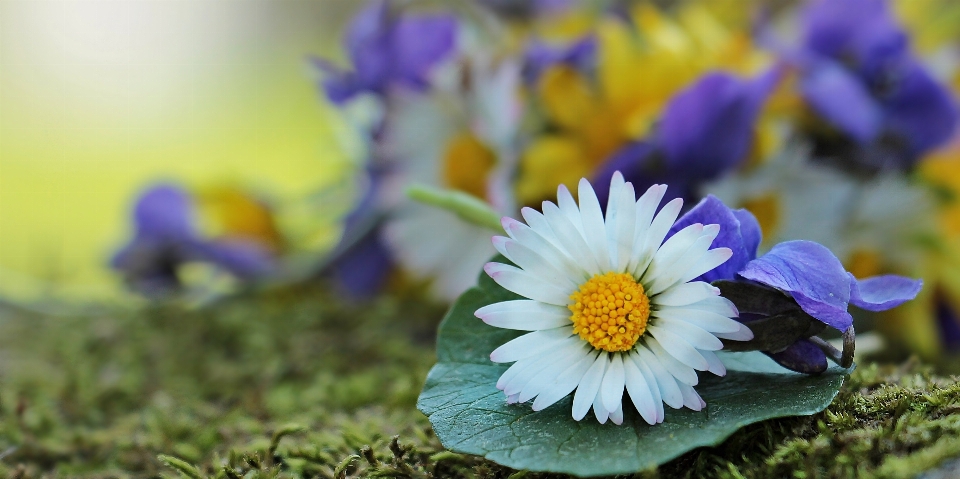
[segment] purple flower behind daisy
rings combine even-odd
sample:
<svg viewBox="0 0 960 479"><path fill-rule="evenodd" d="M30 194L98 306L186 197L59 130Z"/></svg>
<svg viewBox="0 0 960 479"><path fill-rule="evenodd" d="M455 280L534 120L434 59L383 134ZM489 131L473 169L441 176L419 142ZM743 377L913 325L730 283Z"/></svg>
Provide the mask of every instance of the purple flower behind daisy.
<svg viewBox="0 0 960 479"><path fill-rule="evenodd" d="M450 14L406 14L395 11L388 0L374 2L362 10L349 25L344 41L346 50L353 69L343 69L324 59L316 58L313 63L322 74L321 85L329 100L340 106L361 93L386 94L390 88L399 87L415 90L424 90L429 84L429 75L433 68L448 57L454 49L458 27L456 19Z"/></svg>
<svg viewBox="0 0 960 479"><path fill-rule="evenodd" d="M531 85L535 84L546 70L555 65L566 65L586 75L591 75L596 67L598 51L598 43L596 37L591 34L566 44L559 44L549 43L536 39L531 40L525 52L524 71L524 81Z"/></svg>
<svg viewBox="0 0 960 479"><path fill-rule="evenodd" d="M667 105L659 124L650 138L628 144L608 159L597 176L596 184L604 186L615 171L621 171L626 179L641 188L658 183L671 184L671 196L690 200L696 198L696 188L703 182L716 179L738 166L746 159L754 134L756 122L762 107L782 75L779 67L775 67L757 77L746 79L722 72L714 72L703 76L696 82L674 96ZM606 199L607 191L601 187L597 192L601 199Z"/></svg>
<svg viewBox="0 0 960 479"><path fill-rule="evenodd" d="M803 42L800 51L790 54L801 69L800 87L803 97L812 110L859 147L849 154L858 165L882 169L909 169L920 156L948 140L957 128L958 112L953 98L945 86L939 83L910 51L909 38L893 17L887 2L880 0L860 0L832 1L821 0L810 4L802 13ZM826 152L836 157L836 148L843 145L820 145L831 150Z"/></svg>

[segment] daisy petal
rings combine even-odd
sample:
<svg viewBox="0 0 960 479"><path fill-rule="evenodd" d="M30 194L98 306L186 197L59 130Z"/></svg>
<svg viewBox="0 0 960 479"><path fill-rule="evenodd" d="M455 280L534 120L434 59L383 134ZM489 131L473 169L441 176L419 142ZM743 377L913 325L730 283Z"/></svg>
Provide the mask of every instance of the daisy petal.
<svg viewBox="0 0 960 479"><path fill-rule="evenodd" d="M737 332L740 328L740 323L726 316L710 311L685 308L669 307L665 307L653 313L655 317L670 321L680 321L697 327L711 333L730 333Z"/></svg>
<svg viewBox="0 0 960 479"><path fill-rule="evenodd" d="M562 272L572 281L577 282L585 281L589 276L559 245L552 242L546 238L539 232L528 226L516 221L504 222L506 231L511 238L539 254L543 259ZM549 226L544 224L549 231ZM552 232L548 231L551 236Z"/></svg>
<svg viewBox="0 0 960 479"><path fill-rule="evenodd" d="M747 341L752 340L754 336L751 330L745 325L741 323L738 331L730 333L713 333L717 338L724 339L742 341Z"/></svg>
<svg viewBox="0 0 960 479"><path fill-rule="evenodd" d="M504 344L493 351L490 356L491 361L498 363L504 363L516 361L532 356L556 346L562 341L572 336L572 328L564 327L554 329L537 331L520 336Z"/></svg>
<svg viewBox="0 0 960 479"><path fill-rule="evenodd" d="M667 353L655 338L651 337L646 339L644 344L654 353L668 372L681 382L693 386L698 385L698 377L695 370L677 360Z"/></svg>
<svg viewBox="0 0 960 479"><path fill-rule="evenodd" d="M577 387L584 376L589 369L594 363L598 354L592 347L587 353L578 359L578 361L568 368L558 376L555 382L539 394L534 401L532 408L535 411L539 411L555 403L565 397Z"/></svg>
<svg viewBox="0 0 960 479"><path fill-rule="evenodd" d="M708 311L716 313L729 318L735 318L739 316L739 311L733 302L728 299L721 296L714 296L688 305L684 305L681 309Z"/></svg>
<svg viewBox="0 0 960 479"><path fill-rule="evenodd" d="M607 246L606 229L603 215L599 201L590 183L585 178L580 180L579 187L580 213L584 236L593 253L596 260L602 271L611 271L610 256Z"/></svg>
<svg viewBox="0 0 960 479"><path fill-rule="evenodd" d="M510 395L506 396L506 403L509 404L515 404L519 402L518 397L518 395Z"/></svg>
<svg viewBox="0 0 960 479"><path fill-rule="evenodd" d="M509 253L506 251L505 244L510 238L505 237L501 236L494 236L491 241L493 245L497 252L509 259Z"/></svg>
<svg viewBox="0 0 960 479"><path fill-rule="evenodd" d="M722 377L726 375L726 370L725 366L716 354L710 351L700 351L700 354L707 360L708 364L708 371L718 376Z"/></svg>
<svg viewBox="0 0 960 479"><path fill-rule="evenodd" d="M715 269L729 260L733 255L733 251L729 248L724 247L713 249L704 254L699 260L682 275L679 281L684 283L700 276Z"/></svg>
<svg viewBox="0 0 960 479"><path fill-rule="evenodd" d="M609 418L614 424L619 425L623 424L624 417L624 413L622 403L618 403L618 406L616 410L610 412Z"/></svg>
<svg viewBox="0 0 960 479"><path fill-rule="evenodd" d="M667 352L684 364L694 369L702 371L707 369L708 365L706 361L693 346L688 343L680 336L670 331L650 325L646 330L657 339Z"/></svg>
<svg viewBox="0 0 960 479"><path fill-rule="evenodd" d="M487 263L483 268L489 276L502 287L521 296L553 305L564 306L569 303L569 293L562 290L560 288L514 266L497 263Z"/></svg>
<svg viewBox="0 0 960 479"><path fill-rule="evenodd" d="M639 250L643 248L646 237L657 209L667 189L667 185L653 185L636 201L636 241L634 244L634 251Z"/></svg>
<svg viewBox="0 0 960 479"><path fill-rule="evenodd" d="M562 350L558 350L552 363L544 369L534 378L523 387L518 398L520 402L525 402L537 396L546 388L555 383L560 375L584 356L587 351L588 346L581 341L577 341L569 345L565 345Z"/></svg>
<svg viewBox="0 0 960 479"><path fill-rule="evenodd" d="M632 184L627 183L619 193L619 202L612 201L608 209L608 223L610 223L611 210L615 212L613 216L613 228L608 228L609 239L611 250L611 259L616 272L626 271L631 257L636 225L636 213L635 192Z"/></svg>
<svg viewBox="0 0 960 479"><path fill-rule="evenodd" d="M499 390L504 390L506 384L511 381L522 371L536 361L537 357L531 357L529 358L521 359L509 367L500 377L496 385Z"/></svg>
<svg viewBox="0 0 960 479"><path fill-rule="evenodd" d="M719 289L705 282L692 282L677 285L664 291L657 295L651 295L651 303L660 306L684 306L696 303L712 297L718 296L720 293Z"/></svg>
<svg viewBox="0 0 960 479"><path fill-rule="evenodd" d="M610 413L604 406L602 402L602 389L596 396L594 400L593 407L594 413L597 419L600 424L605 424L608 418Z"/></svg>
<svg viewBox="0 0 960 479"><path fill-rule="evenodd" d="M620 354L610 354L610 361L605 372L601 388L601 396L604 408L608 411L613 411L617 409L621 403L625 383L624 368L622 358Z"/></svg>
<svg viewBox="0 0 960 479"><path fill-rule="evenodd" d="M692 386L681 383L677 386L679 386L683 399L683 405L688 408L695 411L700 411L706 404Z"/></svg>
<svg viewBox="0 0 960 479"><path fill-rule="evenodd" d="M680 282L686 271L688 271L698 265L703 257L710 253L705 251L713 240L709 235L702 235L691 246L691 247L672 263L662 265L659 273L651 273L650 280L652 280L649 288L650 294L657 294ZM657 263L657 257L655 257L653 264ZM654 269L652 264L650 270Z"/></svg>
<svg viewBox="0 0 960 479"><path fill-rule="evenodd" d="M653 258L649 265L641 277L643 282L649 282L665 272L688 251L702 234L703 229L703 225L696 223L685 228L670 238L657 249L654 250Z"/></svg>
<svg viewBox="0 0 960 479"><path fill-rule="evenodd" d="M572 417L577 421L582 420L593 404L599 392L607 362L606 354L600 354L583 376L575 392L572 411Z"/></svg>
<svg viewBox="0 0 960 479"><path fill-rule="evenodd" d="M580 265L591 275L600 273L601 271L597 264L589 247L577 229L563 213L559 209L556 205L548 202L544 202L544 216L554 233L558 238L564 249L571 257L580 259Z"/></svg>
<svg viewBox="0 0 960 479"><path fill-rule="evenodd" d="M677 218L682 207L683 202L681 198L676 198L665 205L655 217L648 230L642 247L635 250L631 259L632 269L635 277L641 277L669 231L670 228Z"/></svg>
<svg viewBox="0 0 960 479"><path fill-rule="evenodd" d="M505 382L504 386L502 390L505 394L510 395L520 394L523 389L527 385L540 375L543 371L556 362L558 357L553 352L560 351L572 346L576 346L576 343L571 344L568 338L568 340L555 345L551 350L537 356L528 366L521 370L509 381Z"/></svg>
<svg viewBox="0 0 960 479"><path fill-rule="evenodd" d="M663 402L674 409L680 409L683 405L683 401L682 394L676 380L670 375L651 351L644 347L638 347L637 351L645 364L649 367L653 374L662 397Z"/></svg>
<svg viewBox="0 0 960 479"><path fill-rule="evenodd" d="M558 188L558 199L557 204L559 209L582 236L584 231L579 207L566 186L561 184Z"/></svg>
<svg viewBox="0 0 960 479"><path fill-rule="evenodd" d="M504 249L508 254L504 255L511 261L525 271L562 289L576 290L580 284L567 274L554 266L539 253L516 241L505 238Z"/></svg>
<svg viewBox="0 0 960 479"><path fill-rule="evenodd" d="M723 345L721 341L707 331L687 322L682 321L662 320L656 323L656 328L665 330L674 333L696 349L701 350L716 351L722 349Z"/></svg>
<svg viewBox="0 0 960 479"><path fill-rule="evenodd" d="M511 300L484 306L476 311L475 315L489 325L499 328L526 331L533 331L557 328L570 324L570 313L568 309L560 306L551 305L531 300Z"/></svg>
<svg viewBox="0 0 960 479"><path fill-rule="evenodd" d="M631 358L631 355L627 355L624 359L625 385L628 394L637 410L648 424L653 425L657 423L657 417L656 406L652 395L650 389L655 386L648 385L643 375L638 367ZM660 402L659 397L656 402Z"/></svg>
<svg viewBox="0 0 960 479"><path fill-rule="evenodd" d="M656 424L661 422L665 419L662 396L651 368L646 363L640 355L636 348L628 356L641 373L649 388L648 390L651 395L655 407L656 419Z"/></svg>
<svg viewBox="0 0 960 479"><path fill-rule="evenodd" d="M530 228L565 254L570 254L563 247L550 227L543 214L529 207L525 207L521 209L521 214L529 227ZM511 230L507 230L509 235Z"/></svg>

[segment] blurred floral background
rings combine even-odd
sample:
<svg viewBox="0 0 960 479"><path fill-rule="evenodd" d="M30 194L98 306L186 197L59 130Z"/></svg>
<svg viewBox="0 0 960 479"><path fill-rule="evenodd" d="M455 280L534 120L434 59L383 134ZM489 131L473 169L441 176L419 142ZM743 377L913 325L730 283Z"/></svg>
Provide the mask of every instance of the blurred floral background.
<svg viewBox="0 0 960 479"><path fill-rule="evenodd" d="M1 456L39 461L31 474L84 463L51 445L82 425L129 433L102 416L130 414L158 398L143 382L152 359L137 356L129 384L120 379L127 355L162 336L155 357L179 356L187 346L217 350L215 359L185 354L159 372L161 384L213 383L186 387L182 396L262 415L265 426L236 425L244 445L290 418L340 428L350 413L397 433L421 434L422 418L392 417L393 406L409 409L432 355L432 333L443 309L472 285L496 250L491 243L500 216L518 217L585 177L604 186L618 170L640 190L662 182L689 207L709 195L755 213L763 230L762 249L784 240L809 239L829 247L857 278L895 273L925 280L919 299L889 312L856 316L857 331L870 332L864 351L895 362L911 356L955 374L960 343L960 5L950 0L650 0L370 0L0 0L0 325L9 344L0 359L0 405L9 413L81 390L79 404L98 412L96 419L71 417L60 403L0 433ZM229 453L213 439L197 445L158 426L143 426L159 438L138 450L149 459L106 459L110 467L149 476L159 470L153 456L173 450L197 464ZM30 344L96 344L117 357L90 359L87 379L37 386L46 367L85 359L15 349ZM351 439L337 438L316 470L332 476L341 453L357 450ZM269 360L246 359L220 369L243 343ZM336 418L302 412L311 404L344 409ZM100 395L113 386L126 401L119 407ZM217 414L198 406L199 426L206 428ZM366 382L391 381L387 400ZM91 310L121 322L85 322ZM110 450L115 440L99 437L93 450ZM315 344L289 344L300 330ZM223 391L240 390L252 381L262 385L256 393ZM392 361L396 370L374 372L375 365ZM411 187L434 200L411 200ZM314 404L295 392L309 386ZM365 358L359 366L343 359L353 354ZM384 448L386 432L369 435ZM326 335L331 323L345 336ZM30 320L45 326L28 334Z"/></svg>
<svg viewBox="0 0 960 479"><path fill-rule="evenodd" d="M130 207L138 194L153 183L174 181L203 197L213 210L235 190L284 211L282 221L306 250L330 245L333 207L309 202L320 188L339 181L345 155L336 148L335 127L323 103L317 101L306 60L309 53L337 52L336 39L353 7L353 2L91 1L3 1L0 5L0 122L0 289L7 297L36 299L40 293L79 299L114 298L121 289L108 266L111 255L127 239Z"/></svg>

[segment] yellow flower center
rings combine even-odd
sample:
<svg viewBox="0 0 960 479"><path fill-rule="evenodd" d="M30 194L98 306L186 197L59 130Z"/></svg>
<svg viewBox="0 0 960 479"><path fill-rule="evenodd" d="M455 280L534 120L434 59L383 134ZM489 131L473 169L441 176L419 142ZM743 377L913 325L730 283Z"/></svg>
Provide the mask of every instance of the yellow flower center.
<svg viewBox="0 0 960 479"><path fill-rule="evenodd" d="M570 295L571 303L568 307L571 312L574 331L582 339L598 349L610 352L630 350L646 330L650 312L649 298L645 295L644 288L629 274L612 272L601 275L595 275L581 286L579 290Z"/></svg>
<svg viewBox="0 0 960 479"><path fill-rule="evenodd" d="M486 188L488 177L496 165L496 154L471 133L461 133L452 138L445 149L442 166L442 175L445 186L470 194L481 199L486 199Z"/></svg>

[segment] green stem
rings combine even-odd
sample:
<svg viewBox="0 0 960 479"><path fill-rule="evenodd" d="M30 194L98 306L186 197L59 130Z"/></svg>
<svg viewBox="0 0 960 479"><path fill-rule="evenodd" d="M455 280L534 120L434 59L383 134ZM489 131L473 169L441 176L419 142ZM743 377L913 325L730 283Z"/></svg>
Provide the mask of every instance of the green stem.
<svg viewBox="0 0 960 479"><path fill-rule="evenodd" d="M407 188L406 192L407 196L418 202L450 211L467 222L490 229L498 233L504 232L500 220L500 215L486 203L471 195L459 191L442 189L420 184L416 184Z"/></svg>

